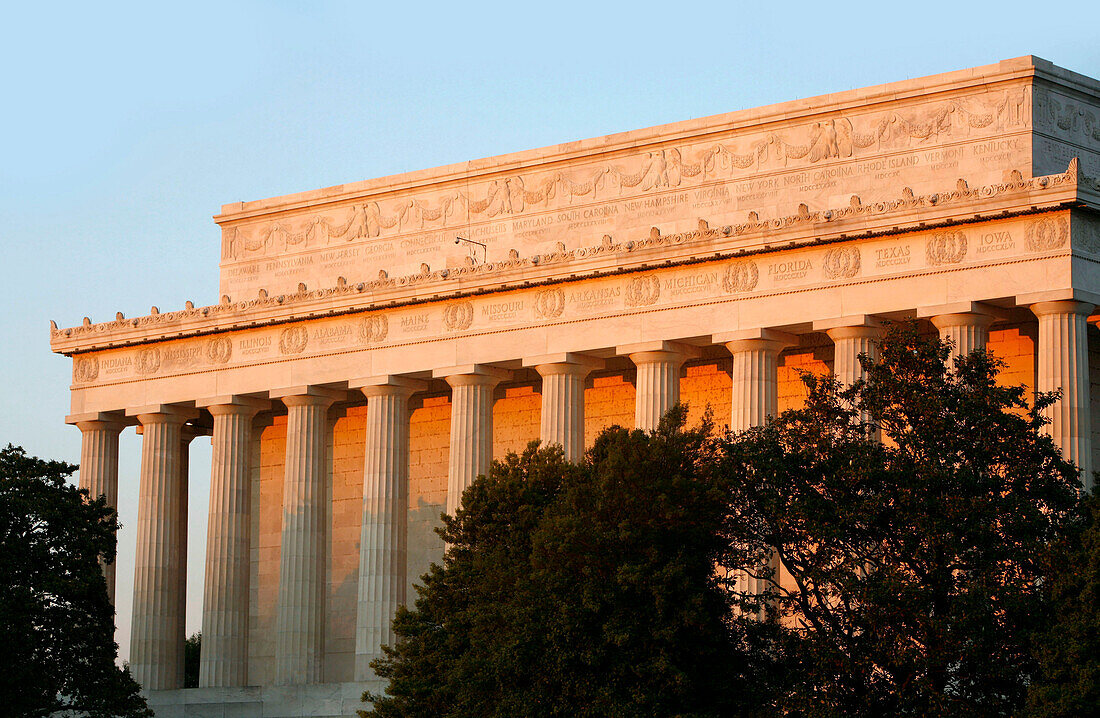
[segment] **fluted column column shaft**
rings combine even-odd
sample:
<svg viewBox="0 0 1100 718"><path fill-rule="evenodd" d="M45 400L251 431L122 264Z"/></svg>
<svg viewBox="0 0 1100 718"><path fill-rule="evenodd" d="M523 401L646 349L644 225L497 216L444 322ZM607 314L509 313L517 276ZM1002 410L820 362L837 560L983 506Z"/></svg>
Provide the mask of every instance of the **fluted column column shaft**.
<svg viewBox="0 0 1100 718"><path fill-rule="evenodd" d="M738 431L764 425L767 417L777 415L777 372L778 356L788 342L765 339L749 339L728 342L726 346L732 352L732 390L731 429Z"/></svg>
<svg viewBox="0 0 1100 718"><path fill-rule="evenodd" d="M777 390L778 386L777 371L779 355L785 347L798 343L796 336L769 329L759 329L733 333L737 338L724 342L732 355L732 400L730 429L741 431L766 424L768 416L776 416L778 403ZM733 575L735 590L748 594L761 594L767 589L768 582L761 578L754 578L752 572L740 569ZM779 571L778 553L772 553L767 561L758 570ZM721 340L727 336L715 335L711 340ZM756 617L763 619L763 611Z"/></svg>
<svg viewBox="0 0 1100 718"><path fill-rule="evenodd" d="M954 313L937 315L930 319L939 332L941 339L951 342L954 348L953 353L964 357L977 350L984 350L988 342L989 327L995 320L994 316L974 313Z"/></svg>
<svg viewBox="0 0 1100 718"><path fill-rule="evenodd" d="M275 682L280 685L321 683L323 678L326 553L325 431L327 410L334 399L326 395L297 394L281 397L288 409L288 423L284 482L280 569L275 644L276 661Z"/></svg>
<svg viewBox="0 0 1100 718"><path fill-rule="evenodd" d="M635 428L645 431L655 430L664 414L679 402L679 389L680 369L687 356L681 352L659 350L635 352L628 355L636 366Z"/></svg>
<svg viewBox="0 0 1100 718"><path fill-rule="evenodd" d="M579 461L584 456L584 390L585 380L593 367L582 364L563 362L537 364L536 368L542 378L541 420L540 437L544 445L559 445L563 448L566 459L573 462Z"/></svg>
<svg viewBox="0 0 1100 718"><path fill-rule="evenodd" d="M834 343L834 378L838 380L842 389L851 386L864 377L864 372L859 358L862 353L874 361L878 355L878 343L881 336L881 328L877 322L867 319L864 324L831 327L825 330ZM873 438L879 438L879 428L871 427L868 435ZM860 421L867 424L871 419L866 411L860 413Z"/></svg>
<svg viewBox="0 0 1100 718"><path fill-rule="evenodd" d="M445 379L452 388L449 463L449 477L446 512L453 516L460 505L463 491L481 474L487 474L492 461L493 427L492 414L494 390L501 378L494 374L470 374L448 375Z"/></svg>
<svg viewBox="0 0 1100 718"><path fill-rule="evenodd" d="M88 490L91 500L104 496L108 505L117 511L119 435L124 426L122 422L106 420L77 421L77 425L82 433L82 442L79 475L79 488ZM101 567L105 577L108 595L113 606L115 602L116 560L109 563L101 561Z"/></svg>
<svg viewBox="0 0 1100 718"><path fill-rule="evenodd" d="M180 591L183 528L181 524L181 469L182 427L186 417L173 413L145 413L137 415L143 429L141 469L130 662L134 678L147 690L181 688L183 656L183 628L184 614Z"/></svg>
<svg viewBox="0 0 1100 718"><path fill-rule="evenodd" d="M858 355L864 354L873 359L877 357L879 340L882 330L876 326L849 326L828 329L826 332L834 343L834 375L844 388L863 378L864 373Z"/></svg>
<svg viewBox="0 0 1100 718"><path fill-rule="evenodd" d="M202 646L199 676L199 687L226 687L247 685L251 511L250 457L252 422L258 410L254 405L226 403L208 405L214 421L202 627Z"/></svg>
<svg viewBox="0 0 1100 718"><path fill-rule="evenodd" d="M1065 458L1078 465L1086 489L1092 489L1091 427L1087 333L1087 317L1093 309L1093 304L1073 301L1052 301L1033 304L1031 308L1038 318L1038 390L1043 392L1062 391L1061 397L1044 412L1052 421L1044 429L1060 447Z"/></svg>
<svg viewBox="0 0 1100 718"><path fill-rule="evenodd" d="M375 677L369 663L382 655L382 645L393 645L392 619L398 607L406 603L408 503L409 399L418 386L395 377L393 383L362 387L367 403L362 520L360 550L356 640L356 680L368 680Z"/></svg>

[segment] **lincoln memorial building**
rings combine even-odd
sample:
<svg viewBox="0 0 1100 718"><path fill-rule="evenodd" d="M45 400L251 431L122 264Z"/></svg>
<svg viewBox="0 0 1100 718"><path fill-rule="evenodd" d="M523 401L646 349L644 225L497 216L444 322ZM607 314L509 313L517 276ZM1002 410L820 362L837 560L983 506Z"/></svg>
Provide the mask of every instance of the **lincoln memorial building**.
<svg viewBox="0 0 1100 718"><path fill-rule="evenodd" d="M79 484L115 503L119 490L139 495L130 664L158 716L352 716L364 689L382 689L369 664L394 637L389 623L396 607L415 598L414 583L445 550L434 530L491 461L541 438L577 460L598 432L612 424L651 430L669 406L686 401L692 422L710 406L719 427L747 428L803 401L802 371L831 372L846 383L860 376L859 353L874 354L884 321L911 319L953 341L959 353L986 346L1007 364L1004 381L1063 393L1050 411L1052 436L1090 485L1100 443L1100 190L1100 83L1030 56L981 67L268 199L224 205L214 219L221 231L220 295L205 302L51 330L51 349L72 358L71 422L83 433ZM213 444L199 689L182 689L189 444L199 436ZM142 434L141 476L118 482L119 434L131 426Z"/></svg>

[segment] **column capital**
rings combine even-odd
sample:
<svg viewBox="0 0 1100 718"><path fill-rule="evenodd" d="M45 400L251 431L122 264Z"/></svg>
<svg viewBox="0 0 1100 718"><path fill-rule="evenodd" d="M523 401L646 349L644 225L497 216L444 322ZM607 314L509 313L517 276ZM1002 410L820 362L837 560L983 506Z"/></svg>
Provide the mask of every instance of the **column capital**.
<svg viewBox="0 0 1100 718"><path fill-rule="evenodd" d="M930 321L937 329L942 331L953 327L978 327L987 328L995 322L998 318L989 314L977 313L946 313L944 314L938 314L930 317Z"/></svg>
<svg viewBox="0 0 1100 718"><path fill-rule="evenodd" d="M150 422L173 423L182 423L199 418L199 413L197 409L186 406L171 404L154 404L141 407L128 408L125 414L130 417L136 417L139 423L143 425Z"/></svg>
<svg viewBox="0 0 1100 718"><path fill-rule="evenodd" d="M711 335L711 339L714 344L724 344L731 353L756 350L770 350L777 353L790 346L797 346L799 342L799 335L768 328L755 328Z"/></svg>
<svg viewBox="0 0 1100 718"><path fill-rule="evenodd" d="M641 342L616 346L616 354L628 356L636 364L643 363L672 362L681 364L685 361L701 356L702 352L699 347L680 342L663 340Z"/></svg>
<svg viewBox="0 0 1100 718"><path fill-rule="evenodd" d="M1017 306L1031 306L1041 303L1060 301L1066 301L1083 302L1100 306L1100 293L1093 292L1075 288L1062 288L1016 295L1015 299Z"/></svg>
<svg viewBox="0 0 1100 718"><path fill-rule="evenodd" d="M471 385L481 385L494 386L502 381L506 381L514 375L512 371L484 364L468 364L441 368L433 370L433 377L445 379L451 387Z"/></svg>
<svg viewBox="0 0 1100 718"><path fill-rule="evenodd" d="M588 375L591 371L604 368L606 362L602 359L572 352L539 355L525 358L521 361L524 367L535 368L541 376L560 374L567 374Z"/></svg>
<svg viewBox="0 0 1100 718"><path fill-rule="evenodd" d="M358 389L367 397L377 396L398 395L404 394L408 398L414 393L427 391L429 384L425 381L398 375L383 375L373 377L353 379L348 382L349 389Z"/></svg>
<svg viewBox="0 0 1100 718"><path fill-rule="evenodd" d="M813 320L813 330L819 332L828 332L834 329L845 329L860 328L880 330L882 326L882 322L874 316L865 314L857 314L825 319Z"/></svg>
<svg viewBox="0 0 1100 718"><path fill-rule="evenodd" d="M347 398L347 392L322 386L302 385L269 390L268 394L271 399L279 399L287 407L296 406L319 405L327 406Z"/></svg>
<svg viewBox="0 0 1100 718"><path fill-rule="evenodd" d="M65 419L65 423L77 426L82 432L95 429L107 431L121 432L125 427L134 423L133 419L128 419L122 411L117 412L92 412L68 415Z"/></svg>
<svg viewBox="0 0 1100 718"><path fill-rule="evenodd" d="M213 416L233 414L248 414L252 416L261 411L269 410L273 404L270 400L248 396L230 395L223 395L198 399L195 406L208 409Z"/></svg>
<svg viewBox="0 0 1100 718"><path fill-rule="evenodd" d="M1096 307L1094 303L1072 300L1055 300L1053 301L1042 301L1031 304L1028 308L1038 317L1054 314L1073 314L1088 317Z"/></svg>
<svg viewBox="0 0 1100 718"><path fill-rule="evenodd" d="M962 301L936 305L922 306L917 308L916 313L917 318L934 320L938 317L947 316L957 316L964 317L973 315L988 317L990 322L1008 320L1011 314L1008 310L982 302L974 301Z"/></svg>

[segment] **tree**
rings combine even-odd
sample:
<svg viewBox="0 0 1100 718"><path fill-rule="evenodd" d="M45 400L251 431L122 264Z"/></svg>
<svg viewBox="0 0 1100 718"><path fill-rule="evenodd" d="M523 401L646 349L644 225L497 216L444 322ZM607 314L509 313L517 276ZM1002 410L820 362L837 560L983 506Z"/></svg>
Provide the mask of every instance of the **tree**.
<svg viewBox="0 0 1100 718"><path fill-rule="evenodd" d="M581 464L566 463L559 448L539 449L532 445L520 456L512 454L467 488L455 517L445 516L441 535L450 546L441 565L433 565L419 587L415 608L400 608L393 624L398 640L373 667L389 683L386 696L364 696L374 707L360 716L714 716L740 715L740 705L753 705L751 671L730 618L730 608L714 565L724 549L719 529L725 513L725 494L710 467L709 425L685 432L683 408L669 415L654 434L612 427L602 434Z"/></svg>
<svg viewBox="0 0 1100 718"><path fill-rule="evenodd" d="M117 646L113 641L114 618L99 560L114 561L117 516L102 497L91 499L86 492L65 483L77 466L28 456L23 449L10 445L0 452L0 646L0 696L4 698L3 714L15 716L44 716L66 710L96 718L152 715L130 674L116 666Z"/></svg>
<svg viewBox="0 0 1100 718"><path fill-rule="evenodd" d="M1058 547L1058 551L1051 563L1046 593L1051 607L1049 624L1036 637L1033 648L1040 665L1038 676L1028 691L1027 715L1037 718L1074 718L1095 713L1100 703L1100 501L1094 493L1082 503L1082 529L1069 535Z"/></svg>
<svg viewBox="0 0 1100 718"><path fill-rule="evenodd" d="M886 332L877 362L861 356L866 378L843 390L829 378L804 377L810 393L804 409L785 412L766 426L725 438L720 471L728 478L731 496L726 532L731 549L722 562L730 572L749 571L766 587L762 592L735 591L735 601L747 615L763 612L775 630L774 649L788 679L776 696L775 713L810 716L966 716L1009 715L1021 705L1037 667L1029 640L1049 608L1042 578L1050 573L1054 544L1073 529L1079 483L1076 471L1042 430L1042 412L1055 398L1040 394L1030 406L1024 388L996 384L1002 364L985 351L949 362L950 345L921 336L912 325L899 325Z"/></svg>
<svg viewBox="0 0 1100 718"><path fill-rule="evenodd" d="M184 649L184 688L189 688L198 687L199 680L202 636L201 631L193 634L185 640Z"/></svg>

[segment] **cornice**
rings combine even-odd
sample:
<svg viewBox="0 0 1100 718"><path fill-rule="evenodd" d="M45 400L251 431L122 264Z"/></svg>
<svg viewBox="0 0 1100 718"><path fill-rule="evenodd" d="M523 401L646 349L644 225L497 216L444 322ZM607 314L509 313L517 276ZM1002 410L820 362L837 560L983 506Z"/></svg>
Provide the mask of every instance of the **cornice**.
<svg viewBox="0 0 1100 718"><path fill-rule="evenodd" d="M1017 173L1009 182L973 187L960 178L953 189L919 196L906 187L896 199L865 204L855 195L847 206L814 211L802 203L794 214L764 219L750 211L745 222L713 228L701 218L697 230L666 235L654 226L646 237L617 241L607 234L599 244L569 250L560 242L556 251L522 258L514 249L507 260L435 270L423 265L420 273L391 278L382 271L376 280L350 283L341 277L335 286L311 290L301 283L295 293L270 296L263 289L255 299L233 302L224 296L219 304L196 308L191 301L181 310L128 318L119 313L114 321L94 323L87 317L81 326L60 329L51 320L51 349L67 356L84 352L360 312L646 270L658 266L672 266L829 243L849 241L895 233L1081 206L1100 210L1100 182L1081 175L1075 158L1064 173L1026 178Z"/></svg>

